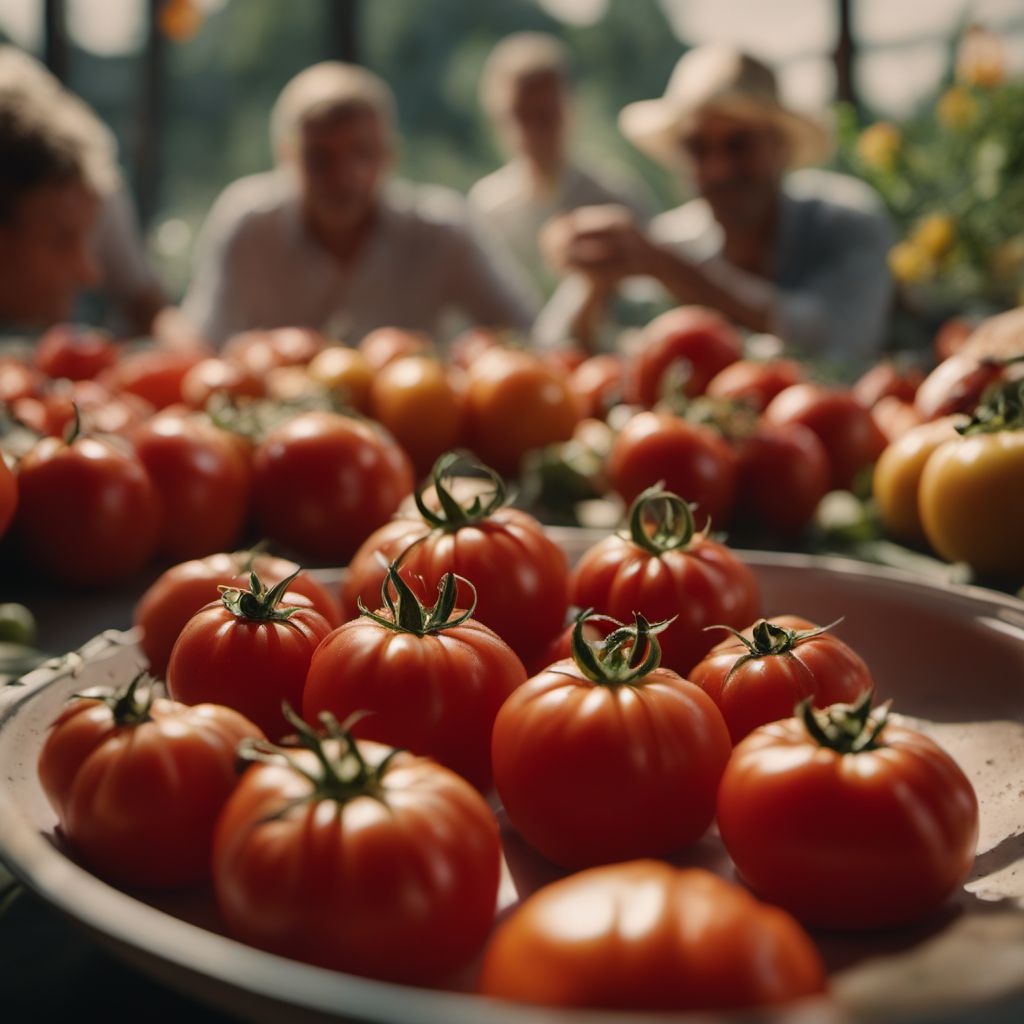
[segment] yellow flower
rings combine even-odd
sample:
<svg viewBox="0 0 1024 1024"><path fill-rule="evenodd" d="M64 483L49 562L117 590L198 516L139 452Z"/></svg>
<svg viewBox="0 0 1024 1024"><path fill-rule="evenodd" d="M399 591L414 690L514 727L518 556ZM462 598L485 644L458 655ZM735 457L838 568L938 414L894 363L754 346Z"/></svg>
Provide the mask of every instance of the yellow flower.
<svg viewBox="0 0 1024 1024"><path fill-rule="evenodd" d="M897 127L888 122L878 122L863 130L857 142L857 152L861 160L869 166L881 170L891 169L902 143L902 137Z"/></svg>
<svg viewBox="0 0 1024 1024"><path fill-rule="evenodd" d="M930 253L912 240L907 240L897 244L889 251L888 258L889 267L894 277L902 283L920 282L931 278L935 272L935 263Z"/></svg>
<svg viewBox="0 0 1024 1024"><path fill-rule="evenodd" d="M952 248L956 235L954 223L950 217L942 214L931 214L919 222L912 235L912 241L915 247L919 248L934 260L943 256Z"/></svg>
<svg viewBox="0 0 1024 1024"><path fill-rule="evenodd" d="M960 86L953 86L944 93L938 101L936 110L939 121L946 127L954 131L960 131L969 127L976 121L978 114L978 106L973 96L964 88Z"/></svg>
<svg viewBox="0 0 1024 1024"><path fill-rule="evenodd" d="M957 80L968 85L984 88L991 88L1000 84L1005 80L1006 73L1004 48L1002 42L995 34L979 25L973 25L968 28L961 40L956 54L955 67Z"/></svg>

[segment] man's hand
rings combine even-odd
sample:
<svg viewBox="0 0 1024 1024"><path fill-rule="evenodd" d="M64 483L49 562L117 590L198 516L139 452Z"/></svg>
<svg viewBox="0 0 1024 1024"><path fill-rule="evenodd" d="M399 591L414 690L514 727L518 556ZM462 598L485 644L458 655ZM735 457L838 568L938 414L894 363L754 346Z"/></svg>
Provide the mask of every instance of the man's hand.
<svg viewBox="0 0 1024 1024"><path fill-rule="evenodd" d="M541 248L548 262L560 272L579 271L607 288L626 276L650 274L657 250L640 229L631 212L626 207L614 205L579 208L548 223L541 233Z"/></svg>

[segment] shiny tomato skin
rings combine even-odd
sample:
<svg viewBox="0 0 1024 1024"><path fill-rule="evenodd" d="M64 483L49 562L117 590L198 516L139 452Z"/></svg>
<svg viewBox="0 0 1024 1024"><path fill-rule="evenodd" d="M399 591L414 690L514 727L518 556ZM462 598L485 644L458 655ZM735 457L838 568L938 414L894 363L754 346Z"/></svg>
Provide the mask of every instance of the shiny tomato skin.
<svg viewBox="0 0 1024 1024"><path fill-rule="evenodd" d="M696 535L688 547L656 556L623 537L614 534L597 543L584 554L572 573L570 591L572 604L624 621L631 619L634 612L639 612L652 622L676 618L658 638L662 648L662 664L685 676L718 640L706 627L725 624L741 630L760 613L760 592L754 573L724 545Z"/></svg>
<svg viewBox="0 0 1024 1024"><path fill-rule="evenodd" d="M627 370L626 383L626 399L650 409L661 397L662 379L674 362L685 361L689 366L690 375L684 387L685 394L692 396L703 394L711 378L742 357L742 344L734 328L714 310L696 306L687 306L670 310L651 321L643 331L640 340L640 349Z"/></svg>
<svg viewBox="0 0 1024 1024"><path fill-rule="evenodd" d="M308 412L271 431L253 454L253 505L256 517L267 536L311 557L334 562L346 561L373 530L385 523L412 488L415 480L409 459L391 437L367 423L328 412Z"/></svg>
<svg viewBox="0 0 1024 1024"><path fill-rule="evenodd" d="M18 495L17 480L14 474L8 466L1 453L0 455L0 537L4 534L11 523L17 507Z"/></svg>
<svg viewBox="0 0 1024 1024"><path fill-rule="evenodd" d="M925 536L936 552L949 561L965 562L980 572L1013 579L1024 573L1024 428L955 438L939 446L927 460L922 471L918 491L918 507Z"/></svg>
<svg viewBox="0 0 1024 1024"><path fill-rule="evenodd" d="M259 726L270 739L277 740L292 729L282 715L282 701L287 701L296 712L301 706L305 681L314 650L330 631L330 625L303 595L288 591L280 605L300 608L285 621L254 621L238 617L219 600L208 603L187 622L174 644L166 671L167 690L173 699L189 704L216 702L236 709Z"/></svg>
<svg viewBox="0 0 1024 1024"><path fill-rule="evenodd" d="M123 356L116 366L102 374L100 379L102 383L116 393L124 392L136 395L144 399L158 410L182 401L182 381L191 368L210 354L203 350L180 351L159 349L151 349L130 353Z"/></svg>
<svg viewBox="0 0 1024 1024"><path fill-rule="evenodd" d="M752 436L737 443L737 483L736 512L745 519L784 536L795 536L806 526L829 488L830 466L826 450L812 430L795 423L783 425L760 422Z"/></svg>
<svg viewBox="0 0 1024 1024"><path fill-rule="evenodd" d="M859 655L832 633L826 632L799 642L789 653L749 659L736 668L737 661L747 653L747 648L731 635L720 642L690 671L688 678L708 694L722 713L734 745L760 725L791 717L795 706L807 697L812 697L814 706L820 708L836 703L852 703L875 685L869 670ZM786 629L802 632L818 628L815 624L797 615L772 616L768 622ZM753 633L752 626L741 632L750 640Z"/></svg>
<svg viewBox="0 0 1024 1024"><path fill-rule="evenodd" d="M326 387L345 404L361 412L369 412L370 393L376 371L365 358L359 350L337 345L325 347L311 362L307 369L308 375L313 381Z"/></svg>
<svg viewBox="0 0 1024 1024"><path fill-rule="evenodd" d="M191 707L158 697L150 710L151 720L135 726L117 726L110 708L99 700L79 699L66 706L52 726L39 758L40 781L59 818L62 832L89 867L119 885L148 887L170 887L196 884L209 878L213 833L218 814L236 784L236 747L244 737L262 738L260 730L235 710L207 703Z"/></svg>
<svg viewBox="0 0 1024 1024"><path fill-rule="evenodd" d="M569 572L566 556L531 515L515 509L501 508L486 519L453 532L434 531L420 518L397 518L371 534L353 557L342 590L343 613L350 618L356 615L358 597L369 608L378 607L385 570L377 555L378 551L389 564L405 552L400 573L421 599L434 601L439 581L446 572L453 572L469 580L477 590L477 605L473 616L496 632L524 662L531 662L563 628L569 602ZM460 582L458 604L467 608L473 594Z"/></svg>
<svg viewBox="0 0 1024 1024"><path fill-rule="evenodd" d="M118 353L113 340L104 332L96 330L85 330L70 324L59 324L46 331L37 342L34 354L34 365L51 379L64 378L75 381L90 379L117 363Z"/></svg>
<svg viewBox="0 0 1024 1024"><path fill-rule="evenodd" d="M236 363L250 375L260 378L276 367L306 365L321 351L326 342L324 336L312 328L296 327L284 327L266 330L252 330L234 336L225 343L222 353L225 359Z"/></svg>
<svg viewBox="0 0 1024 1024"><path fill-rule="evenodd" d="M718 793L718 823L722 839L742 878L758 895L786 909L809 925L842 929L868 929L900 926L919 919L942 903L965 879L973 864L978 831L978 803L970 782L952 759L929 738L892 722L885 727L880 749L842 755L811 741L802 722L792 718L760 727L735 748Z"/></svg>
<svg viewBox="0 0 1024 1024"><path fill-rule="evenodd" d="M104 439L82 436L69 445L56 438L42 438L22 460L18 469L19 502L15 525L30 562L56 580L79 586L93 586L127 579L143 567L155 550L162 516L157 493L140 461Z"/></svg>
<svg viewBox="0 0 1024 1024"><path fill-rule="evenodd" d="M624 366L621 357L611 354L599 354L586 359L572 371L568 378L568 386L575 395L580 406L581 415L602 420L609 408L621 395Z"/></svg>
<svg viewBox="0 0 1024 1024"><path fill-rule="evenodd" d="M777 1005L825 992L825 968L811 939L787 913L758 901L743 889L699 868L680 869L655 860L640 860L590 869L553 883L526 899L498 927L485 953L479 991L491 997L545 1006L637 1011L713 1011Z"/></svg>
<svg viewBox="0 0 1024 1024"><path fill-rule="evenodd" d="M324 640L314 654L306 680L302 709L305 720L317 727L320 711L331 711L340 722L356 711L371 712L355 724L352 734L434 758L485 792L491 785L490 742L494 719L503 702L527 677L517 655L494 632L472 618L456 627L424 636L396 632L362 616L339 627Z"/></svg>
<svg viewBox="0 0 1024 1024"><path fill-rule="evenodd" d="M874 463L885 448L886 439L868 411L847 391L830 390L810 383L802 383L783 390L769 405L763 414L769 422L777 424L799 423L813 431L825 447L831 468L830 488L835 489L849 489L860 472Z"/></svg>
<svg viewBox="0 0 1024 1024"><path fill-rule="evenodd" d="M145 467L159 495L163 512L158 552L176 561L198 557L232 547L240 536L247 516L251 486L251 467L234 438L205 418L162 414L151 419L133 430L131 438L136 454Z"/></svg>
<svg viewBox="0 0 1024 1024"><path fill-rule="evenodd" d="M181 381L181 400L192 408L203 410L214 393L224 394L236 398L258 398L264 396L266 390L262 378L240 365L221 358L212 357L203 360L190 368Z"/></svg>
<svg viewBox="0 0 1024 1024"><path fill-rule="evenodd" d="M432 346L429 337L423 333L392 327L382 327L369 332L359 343L358 350L374 371L378 371L392 361L405 356L428 354Z"/></svg>
<svg viewBox="0 0 1024 1024"><path fill-rule="evenodd" d="M281 813L286 803L310 793L310 783L295 771L276 765L256 765L246 772L218 822L213 858L216 898L232 936L274 953L332 969L395 981L435 985L475 956L493 924L500 871L500 843L496 819L479 793L459 776L428 759L398 754L383 778L380 798L358 797L340 805L328 800L308 802ZM371 765L379 764L389 748L360 740L360 751ZM316 764L310 751L296 751L292 756L312 769Z"/></svg>
<svg viewBox="0 0 1024 1024"><path fill-rule="evenodd" d="M885 397L894 397L904 402L913 403L917 390L924 378L923 372L914 366L902 369L889 360L878 363L863 374L852 387L852 395L867 408L872 408Z"/></svg>
<svg viewBox="0 0 1024 1024"><path fill-rule="evenodd" d="M150 673L159 676L164 675L175 642L189 619L208 603L218 600L221 586L246 589L250 583L247 567L250 557L248 552L215 553L204 558L183 562L168 569L146 590L136 605L133 616L134 625L141 630L140 646L148 660ZM308 598L312 605L335 629L344 618L333 593L307 572L300 572L289 585L289 590ZM251 567L269 588L300 569L293 561L259 553L251 561Z"/></svg>
<svg viewBox="0 0 1024 1024"><path fill-rule="evenodd" d="M575 868L644 856L665 856L700 838L713 819L716 788L731 749L725 724L713 702L697 687L666 668L656 668L635 685L598 685L584 678L571 659L553 665L518 688L503 705L495 721L491 747L494 782L509 819L526 842L560 867Z"/></svg>
<svg viewBox="0 0 1024 1024"><path fill-rule="evenodd" d="M728 399L744 402L759 412L763 411L775 396L786 388L803 380L805 376L802 366L794 360L779 359L766 361L740 360L727 366L712 378L704 393L710 397Z"/></svg>
<svg viewBox="0 0 1024 1024"><path fill-rule="evenodd" d="M666 489L695 504L694 514L698 527L703 528L709 518L713 526L727 522L733 510L736 487L736 458L726 442L714 432L667 413L641 412L630 420L614 440L607 464L608 477L613 487L628 505L644 490L660 481Z"/></svg>

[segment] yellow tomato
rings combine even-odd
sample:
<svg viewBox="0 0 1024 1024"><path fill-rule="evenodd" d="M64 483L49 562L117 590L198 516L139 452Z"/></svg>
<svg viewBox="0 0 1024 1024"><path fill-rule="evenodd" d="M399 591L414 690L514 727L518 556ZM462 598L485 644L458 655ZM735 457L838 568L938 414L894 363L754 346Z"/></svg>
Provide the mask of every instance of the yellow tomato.
<svg viewBox="0 0 1024 1024"><path fill-rule="evenodd" d="M360 412L367 412L369 395L374 376L374 370L360 351L342 346L331 346L322 350L309 363L307 372L311 379L328 387Z"/></svg>
<svg viewBox="0 0 1024 1024"><path fill-rule="evenodd" d="M948 416L913 427L886 447L876 464L873 479L873 494L883 523L888 534L897 539L910 542L925 541L925 535L918 509L918 495L920 480L926 464L934 452L945 443L958 438L954 425L965 421L963 416Z"/></svg>
<svg viewBox="0 0 1024 1024"><path fill-rule="evenodd" d="M979 572L1003 576L1020 576L1024 571L1024 428L957 438L939 447L928 460L920 479L919 506L921 520L928 541L941 556L949 560L966 562Z"/></svg>

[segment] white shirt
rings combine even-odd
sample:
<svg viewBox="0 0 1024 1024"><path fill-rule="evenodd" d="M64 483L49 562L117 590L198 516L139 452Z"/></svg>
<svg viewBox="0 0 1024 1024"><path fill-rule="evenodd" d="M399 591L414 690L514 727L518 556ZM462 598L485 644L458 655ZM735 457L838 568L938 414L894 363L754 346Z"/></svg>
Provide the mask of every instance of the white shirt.
<svg viewBox="0 0 1024 1024"><path fill-rule="evenodd" d="M535 312L531 296L471 229L462 200L454 192L428 186L389 185L381 194L377 219L362 250L351 264L341 264L310 235L303 223L295 179L283 169L244 178L228 186L213 206L199 238L192 282L183 303L184 312L215 345L241 330L307 325L353 344L376 327L393 326L439 334L445 314L457 310L467 323L528 330Z"/></svg>
<svg viewBox="0 0 1024 1024"><path fill-rule="evenodd" d="M513 160L475 183L467 195L472 210L481 223L507 250L543 293L550 293L557 283L557 276L547 265L540 251L538 240L541 229L549 219L582 206L619 204L628 206L640 220L646 221L648 212L638 200L625 189L612 186L572 164L565 168L555 186L549 192L540 192L524 160Z"/></svg>

